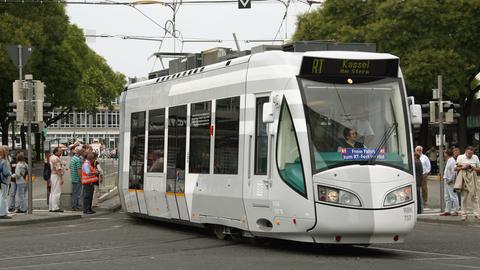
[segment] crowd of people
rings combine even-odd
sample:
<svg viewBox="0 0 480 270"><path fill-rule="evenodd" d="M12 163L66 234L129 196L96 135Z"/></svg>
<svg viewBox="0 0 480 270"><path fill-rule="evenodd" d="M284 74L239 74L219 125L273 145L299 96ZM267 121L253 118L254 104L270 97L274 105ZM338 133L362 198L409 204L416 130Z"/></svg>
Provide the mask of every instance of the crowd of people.
<svg viewBox="0 0 480 270"><path fill-rule="evenodd" d="M65 173L69 172L72 184L71 211L78 211L83 210L83 214L92 214L96 212L92 209L95 188L103 181L103 171L97 159L99 155L88 144L82 145L75 143L68 148L72 156L67 167L62 162L61 157L64 153L63 149L59 147L54 148L52 153L46 150L45 155L43 177L47 182L47 201L49 212L65 212L60 207L60 199ZM9 152L9 148L5 146L0 146L0 219L12 219L11 213L27 213L27 207L26 200L28 188L27 182L29 181L28 175L29 169L25 159L25 154L21 151L17 151L15 163ZM80 201L81 195L83 198L83 209L80 208Z"/></svg>
<svg viewBox="0 0 480 270"><path fill-rule="evenodd" d="M478 156L474 153L475 149L471 146L467 146L463 155L459 148L446 149L443 153L446 163L443 174L445 203L445 209L447 210L439 215L444 216L456 216L461 215L462 220L467 220L467 209L469 197L472 205L474 218L480 219L480 214L478 198L478 194L480 191L480 183L478 177L480 173L480 162ZM433 168L437 168L437 157L433 158L433 155L438 155L438 151L433 147L427 152L428 156L424 154L422 146L417 146L414 153L416 174L417 197L418 207L417 212L422 213L424 208L428 207L428 194L427 175L431 173Z"/></svg>

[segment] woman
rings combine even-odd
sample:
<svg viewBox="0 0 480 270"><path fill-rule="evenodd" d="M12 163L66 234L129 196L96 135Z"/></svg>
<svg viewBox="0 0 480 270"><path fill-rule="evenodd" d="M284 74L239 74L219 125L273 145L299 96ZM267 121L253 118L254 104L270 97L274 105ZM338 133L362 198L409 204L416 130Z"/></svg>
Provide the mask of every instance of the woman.
<svg viewBox="0 0 480 270"><path fill-rule="evenodd" d="M423 206L422 191L421 193L422 188L423 172L423 168L422 164L420 160L420 156L416 151L414 155L415 171L416 186L417 202L417 214L421 214L423 211Z"/></svg>
<svg viewBox="0 0 480 270"><path fill-rule="evenodd" d="M455 160L453 157L453 152L451 149L447 149L444 154L447 161L444 172L443 176L444 184L444 192L446 207L446 212L440 214L440 216L458 216L459 205L458 198L455 194L454 189L455 180L456 176L455 168L456 168ZM452 203L453 205L453 212L452 209Z"/></svg>
<svg viewBox="0 0 480 270"><path fill-rule="evenodd" d="M12 175L11 174L7 161L7 155L4 146L0 147L0 219L11 219L11 217L7 215L7 209L8 189L8 177Z"/></svg>
<svg viewBox="0 0 480 270"><path fill-rule="evenodd" d="M19 202L19 206L17 210L16 209L16 213L26 213L27 209L25 201L27 190L27 185L26 180L28 173L28 165L26 164L24 154L20 151L17 156L17 162L15 170L16 180L17 189Z"/></svg>
<svg viewBox="0 0 480 270"><path fill-rule="evenodd" d="M47 181L47 187L46 185L47 193L47 207L49 204L49 200L51 189L51 180L50 182L51 175L50 160L51 152L47 150L48 151L45 151L44 165L44 169L43 176L44 180Z"/></svg>

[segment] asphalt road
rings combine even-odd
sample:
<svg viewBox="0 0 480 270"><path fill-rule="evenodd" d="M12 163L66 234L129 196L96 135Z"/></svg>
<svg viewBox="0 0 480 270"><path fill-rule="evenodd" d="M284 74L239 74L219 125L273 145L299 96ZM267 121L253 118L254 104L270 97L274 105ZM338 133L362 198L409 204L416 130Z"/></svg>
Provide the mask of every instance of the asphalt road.
<svg viewBox="0 0 480 270"><path fill-rule="evenodd" d="M119 212L93 218L84 218L80 220L11 227L0 227L0 269L116 269L308 269L359 269L480 269L480 224L472 226L419 223L414 231L406 240L405 244L385 245L377 245L369 247L345 246L327 246L274 240L265 242L219 240L203 229L137 219Z"/></svg>

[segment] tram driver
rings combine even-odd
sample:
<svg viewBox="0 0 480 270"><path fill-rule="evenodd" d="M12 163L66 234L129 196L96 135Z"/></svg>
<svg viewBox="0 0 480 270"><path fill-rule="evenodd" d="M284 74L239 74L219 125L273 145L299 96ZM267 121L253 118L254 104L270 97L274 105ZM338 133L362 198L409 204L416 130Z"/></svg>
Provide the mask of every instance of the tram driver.
<svg viewBox="0 0 480 270"><path fill-rule="evenodd" d="M340 142L340 146L338 148L338 152L341 152L342 147L343 148L364 148L364 144L361 143L357 141L358 134L355 128L344 127L343 134L344 139Z"/></svg>

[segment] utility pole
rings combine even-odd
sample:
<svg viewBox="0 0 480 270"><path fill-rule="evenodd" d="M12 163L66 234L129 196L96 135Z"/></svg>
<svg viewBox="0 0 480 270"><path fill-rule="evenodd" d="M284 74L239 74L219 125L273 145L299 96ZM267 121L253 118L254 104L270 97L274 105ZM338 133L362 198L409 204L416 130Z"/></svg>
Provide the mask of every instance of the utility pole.
<svg viewBox="0 0 480 270"><path fill-rule="evenodd" d="M441 212L445 212L444 186L443 176L444 168L444 148L443 146L444 142L443 138L444 130L444 123L443 100L442 77L443 76L439 75L438 76L438 86L439 104L438 109L439 107L439 135L440 139L439 152L439 167L440 189L440 204Z"/></svg>
<svg viewBox="0 0 480 270"><path fill-rule="evenodd" d="M33 197L32 199L33 194L32 163L32 154L31 131L31 127L33 115L32 105L33 93L33 76L30 74L25 75L26 82L27 88L26 86L27 108L27 135L28 157L28 175L29 179L28 184L28 214L32 214L33 202Z"/></svg>

